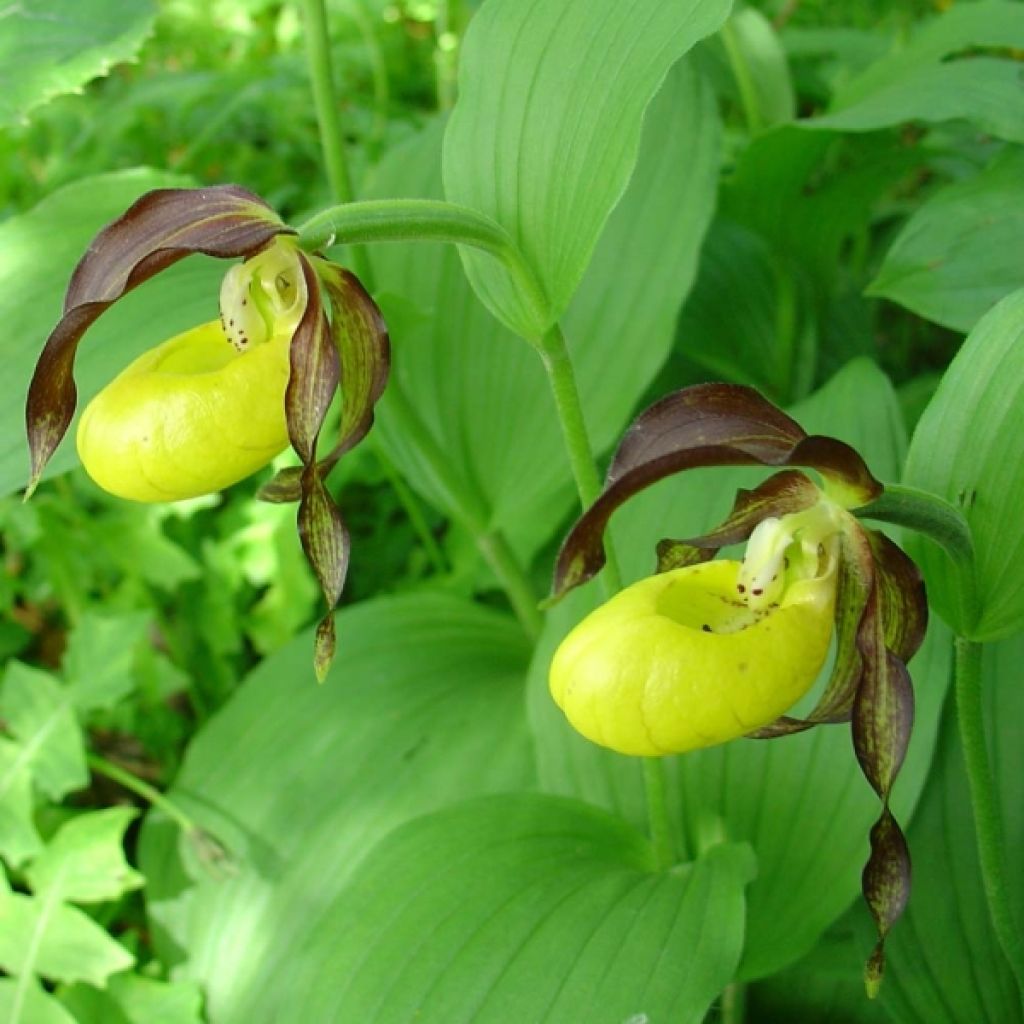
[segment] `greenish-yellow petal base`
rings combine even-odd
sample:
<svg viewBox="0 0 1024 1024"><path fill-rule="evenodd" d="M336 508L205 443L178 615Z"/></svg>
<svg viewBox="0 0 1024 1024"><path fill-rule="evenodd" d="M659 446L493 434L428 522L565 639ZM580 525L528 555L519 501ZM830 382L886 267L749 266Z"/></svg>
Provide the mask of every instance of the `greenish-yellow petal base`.
<svg viewBox="0 0 1024 1024"><path fill-rule="evenodd" d="M77 434L78 453L86 470L98 485L118 497L144 502L174 501L217 491L249 475L266 464L289 444L283 401L289 374L289 334L281 334L244 352L237 352L226 339L219 321L212 321L169 339L135 360L91 401L81 417Z"/></svg>
<svg viewBox="0 0 1024 1024"><path fill-rule="evenodd" d="M651 577L628 587L586 618L567 636L554 656L550 672L551 693L574 727L589 740L624 754L650 756L678 753L726 742L767 725L792 707L812 686L827 655L832 631L834 582L831 576L793 582L777 604L760 611L751 610L737 591L740 562L723 560L683 568Z"/></svg>

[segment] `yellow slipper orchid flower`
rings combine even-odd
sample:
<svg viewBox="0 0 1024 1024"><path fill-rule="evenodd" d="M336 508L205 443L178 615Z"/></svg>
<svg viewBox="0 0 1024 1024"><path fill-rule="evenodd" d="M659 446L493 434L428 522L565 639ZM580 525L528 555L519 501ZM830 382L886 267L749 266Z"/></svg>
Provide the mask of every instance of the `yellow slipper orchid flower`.
<svg viewBox="0 0 1024 1024"><path fill-rule="evenodd" d="M550 670L550 692L576 730L593 741L624 754L650 756L684 752L732 740L768 725L794 705L814 683L827 655L832 634L834 566L825 578L793 582L778 603L757 612L736 594L742 563L723 560L685 567L644 579L619 593L580 623L559 646Z"/></svg>

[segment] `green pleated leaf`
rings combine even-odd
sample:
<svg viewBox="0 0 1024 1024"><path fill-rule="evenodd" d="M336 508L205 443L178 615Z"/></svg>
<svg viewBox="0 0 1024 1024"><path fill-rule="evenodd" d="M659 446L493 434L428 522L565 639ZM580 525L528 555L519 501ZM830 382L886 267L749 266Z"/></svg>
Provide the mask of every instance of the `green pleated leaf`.
<svg viewBox="0 0 1024 1024"><path fill-rule="evenodd" d="M969 331L996 302L1024 284L1024 271L1015 256L1024 242L1024 150L1008 147L978 174L938 191L912 214L889 249L867 293L888 298L933 321L960 331Z"/></svg>
<svg viewBox="0 0 1024 1024"><path fill-rule="evenodd" d="M893 1024L1020 1024L1024 1019L1019 992L991 925L977 855L974 822L952 697L944 715L936 761L907 835L914 858L913 892L905 918L894 928L887 944L888 968L879 998ZM1019 685L1019 669L1024 653L1024 641L1019 637L986 646L983 659L984 712L989 748L1004 825L1010 910L1018 922L1024 919L1024 880L1019 869L1019 852L1024 846L1024 751L1018 737L1024 709L1024 690Z"/></svg>
<svg viewBox="0 0 1024 1024"><path fill-rule="evenodd" d="M539 338L562 314L580 282L609 213L621 196L636 161L644 111L670 68L693 44L719 27L731 6L728 0L682 0L668 5L656 0L570 0L554 5L532 0L488 0L471 23L460 52L459 97L446 134L443 156L446 197L488 214L509 232L547 290L548 309L534 310L491 259L466 250L462 258L479 297L498 318L523 337Z"/></svg>
<svg viewBox="0 0 1024 1024"><path fill-rule="evenodd" d="M734 973L743 941L743 887L755 868L748 848L732 845L712 847L703 858L665 874L654 873L648 842L619 820L576 801L537 795L486 797L407 823L374 849L298 952L301 996L292 1011L296 1020L339 1020L348 1015L368 1023L413 1020L431 1024L504 1024L510 1020L546 1024L575 1020L604 1024L651 1019L697 1024ZM317 983L329 974L331 985Z"/></svg>
<svg viewBox="0 0 1024 1024"><path fill-rule="evenodd" d="M0 225L0 314L6 327L0 342L5 367L0 404L0 493L9 493L25 485L30 470L24 432L25 399L35 363L50 330L59 319L69 278L93 236L137 197L150 189L188 184L186 179L163 172L142 169L92 176L58 190L26 213L11 218ZM81 406L142 351L181 331L217 317L219 285L225 267L214 260L196 256L169 269L147 283L144 290L129 293L95 323L75 365ZM47 473L62 472L78 463L73 443L64 443L49 463Z"/></svg>
<svg viewBox="0 0 1024 1024"><path fill-rule="evenodd" d="M237 855L238 874L218 881L209 877L186 846L182 865L175 826L152 817L144 829L141 857L151 912L163 952L183 951L189 960L182 975L204 986L209 1017L221 1024L306 1022L293 1008L309 994L293 987L296 951L378 840L402 821L476 794L533 787L534 773L522 702L522 680L529 652L519 627L506 617L436 594L418 594L356 606L337 616L345 651L324 686L295 687L293 679L307 671L309 636L301 636L264 662L193 742L172 796Z"/></svg>
<svg viewBox="0 0 1024 1024"><path fill-rule="evenodd" d="M527 555L545 541L576 500L550 391L537 354L520 343L484 309L470 287L452 246L376 246L371 252L384 310L392 324L395 378L439 448L458 487L436 476L424 462L409 434L397 426L389 406L398 396L384 393L377 425L392 460L427 499L459 520L473 514L486 528L501 529ZM592 439L598 448L610 446L669 353L679 307L694 276L699 249L714 203L718 174L718 117L710 87L683 61L673 69L648 111L639 160L629 187L609 219L588 270L563 322L576 367ZM435 124L385 158L370 189L374 197L401 195L432 198L440 195L440 126ZM421 314L399 330L389 294L400 295Z"/></svg>
<svg viewBox="0 0 1024 1024"><path fill-rule="evenodd" d="M68 793L84 787L88 781L82 732L77 720L69 691L47 672L12 661L7 668L0 691L0 715L9 734L17 743L17 752L11 762L0 768L0 805L15 785L15 776L26 770L37 788L52 800L59 800Z"/></svg>
<svg viewBox="0 0 1024 1024"><path fill-rule="evenodd" d="M1024 289L1005 298L978 323L951 364L917 426L907 459L904 482L940 495L960 507L971 528L974 541L978 606L976 618L963 602L958 576L948 558L933 543L915 538L907 549L925 574L931 606L957 630L976 639L994 639L1012 633L1024 626L1024 476L1012 470L1024 461Z"/></svg>
<svg viewBox="0 0 1024 1024"><path fill-rule="evenodd" d="M742 86L737 86L738 98L750 131L757 132L776 124L791 121L796 114L796 99L784 48L771 22L757 8L745 8L735 12L724 25L720 34L727 58L735 76L742 78Z"/></svg>
<svg viewBox="0 0 1024 1024"><path fill-rule="evenodd" d="M54 997L44 990L38 982L27 976L19 979L4 978L0 979L0 1018L14 1024L81 1024L69 1014Z"/></svg>
<svg viewBox="0 0 1024 1024"><path fill-rule="evenodd" d="M0 12L0 124L17 123L36 107L59 95L80 90L90 80L108 74L114 65L133 59L152 30L157 6L149 0L20 0Z"/></svg>
<svg viewBox="0 0 1024 1024"><path fill-rule="evenodd" d="M35 974L53 981L67 982L84 981L102 987L110 975L133 965L134 957L89 916L54 897L32 897L11 891L0 877L0 968L18 978L18 985L29 987ZM22 1017L11 1020L9 1024L35 1024L23 1011Z"/></svg>
<svg viewBox="0 0 1024 1024"><path fill-rule="evenodd" d="M765 977L808 952L828 925L859 895L870 827L878 816L878 801L855 760L848 725L826 726L777 740L744 740L668 760L679 841L692 850L709 828L730 840L751 842L758 859L759 873L749 890L747 938L741 975L747 978ZM600 597L583 590L572 593L551 615L531 669L528 694L530 722L538 737L538 761L545 788L616 810L641 827L646 820L640 761L604 751L573 733L549 696L546 677L551 653L563 635ZM612 529L626 581L650 574L654 567L652 543L666 528L695 533L722 517L738 487L749 487L764 478L765 470L697 470L658 485L623 509ZM897 476L905 443L898 403L889 381L872 363L854 362L806 402L790 410L808 429L834 434L861 451L881 478ZM948 638L936 627L909 666L918 696L917 719L909 751L893 800L894 814L906 821L930 765L939 708L948 682ZM854 953L853 969L859 972L872 946L868 937ZM812 709L818 688L794 711L799 716ZM827 665L818 686L826 683Z"/></svg>
<svg viewBox="0 0 1024 1024"><path fill-rule="evenodd" d="M936 122L962 118L969 120L983 132L1017 142L1024 142L1024 92L1020 90L1019 63L1010 57L986 55L987 49L1002 53L1008 47L1024 47L1024 13L1019 4L997 0L957 5L916 31L907 45L881 59L839 90L827 115L804 123L808 126L851 131L869 131L916 120Z"/></svg>

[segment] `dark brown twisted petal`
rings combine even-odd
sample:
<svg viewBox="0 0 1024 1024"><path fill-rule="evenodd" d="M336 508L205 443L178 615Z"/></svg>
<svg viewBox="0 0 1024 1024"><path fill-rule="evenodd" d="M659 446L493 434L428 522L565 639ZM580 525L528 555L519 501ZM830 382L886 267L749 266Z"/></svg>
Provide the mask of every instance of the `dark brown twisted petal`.
<svg viewBox="0 0 1024 1024"><path fill-rule="evenodd" d="M552 597L556 599L593 577L606 564L602 537L613 512L632 496L670 475L696 467L746 465L820 467L829 481L841 478L849 482L849 493L856 496L855 504L861 504L865 479L873 481L864 493L881 494L881 485L871 476L859 455L846 444L831 438L807 436L799 425L752 388L729 384L703 384L678 391L657 402L639 416L628 429L613 458L604 489L593 505L578 519L560 549L555 568Z"/></svg>
<svg viewBox="0 0 1024 1024"><path fill-rule="evenodd" d="M924 641L928 622L928 607L924 580L916 564L893 542L880 531L865 530L871 546L878 579L880 610L887 647L904 663L909 662Z"/></svg>
<svg viewBox="0 0 1024 1024"><path fill-rule="evenodd" d="M836 652L831 675L816 705L806 718L783 716L771 724L751 734L751 738L768 739L803 731L816 725L849 721L863 672L863 661L859 648L858 639L866 606L875 583L875 569L866 531L854 524L850 530L840 535L840 548L835 607Z"/></svg>
<svg viewBox="0 0 1024 1024"><path fill-rule="evenodd" d="M884 940L891 927L902 913L909 895L910 879L910 860L905 839L889 810L889 795L907 751L914 715L914 699L910 678L904 663L887 647L881 608L880 587L875 587L865 609L858 640L864 668L853 709L852 724L854 747L863 772L882 801L882 813L871 833L871 853L862 878L864 894L878 931L878 942L865 968L865 981L869 994L876 992L884 970Z"/></svg>
<svg viewBox="0 0 1024 1024"><path fill-rule="evenodd" d="M747 540L758 524L768 517L779 517L812 507L820 498L820 491L802 472L787 470L773 475L752 490L738 490L731 513L718 527L701 536L679 540L663 539L657 546L658 563L657 571L661 572L709 560L723 547Z"/></svg>
<svg viewBox="0 0 1024 1024"><path fill-rule="evenodd" d="M327 613L318 626L315 643L314 666L318 679L324 680L335 651L334 609L343 589L349 558L349 537L340 512L324 484L316 459L319 432L339 383L339 360L323 305L318 277L307 256L299 254L308 295L307 306L292 339L290 350L291 373L285 396L285 412L292 444L303 463L300 478L300 499L297 517L298 530L305 554L321 586L327 606Z"/></svg>
<svg viewBox="0 0 1024 1024"><path fill-rule="evenodd" d="M74 359L80 339L92 323L121 296L187 255L198 253L224 258L253 255L279 234L293 233L259 197L239 186L229 185L197 189L160 189L143 195L119 218L99 232L74 271L65 298L62 317L45 343L30 385L26 409L26 420L31 466L28 494L35 488L44 467L65 434L76 408L77 391L73 377Z"/></svg>
<svg viewBox="0 0 1024 1024"><path fill-rule="evenodd" d="M321 476L324 480L343 455L352 449L365 437L373 423L374 409L386 386L390 368L390 342L386 326L377 306L359 282L351 273L324 260L317 260L317 268L329 296L332 308L331 331L335 346L340 356L342 408L338 440L329 454L319 462ZM289 467L280 471L259 493L260 499L272 502L297 501L301 495L301 468Z"/></svg>

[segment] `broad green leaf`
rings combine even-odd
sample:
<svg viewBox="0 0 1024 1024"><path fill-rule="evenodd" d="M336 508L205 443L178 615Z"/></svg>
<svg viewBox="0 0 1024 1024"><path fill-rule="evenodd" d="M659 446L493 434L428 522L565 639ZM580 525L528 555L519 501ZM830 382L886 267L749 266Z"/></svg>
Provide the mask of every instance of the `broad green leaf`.
<svg viewBox="0 0 1024 1024"><path fill-rule="evenodd" d="M0 737L0 855L12 865L17 866L40 850L43 844L35 825L33 815L33 790L29 759L23 747Z"/></svg>
<svg viewBox="0 0 1024 1024"><path fill-rule="evenodd" d="M0 125L17 122L34 108L61 94L78 91L93 78L106 75L115 64L133 59L152 30L157 8L150 0L20 0L0 10Z"/></svg>
<svg viewBox="0 0 1024 1024"><path fill-rule="evenodd" d="M267 659L193 742L171 796L230 847L240 865L236 877L191 883L176 853L176 830L153 818L145 825L141 855L151 915L163 931L164 953L188 956L182 976L198 981L206 992L209 1017L221 1024L269 1019L267 1005L290 1005L302 995L282 980L298 946L379 838L406 819L475 794L533 787L534 774L522 703L522 680L529 652L519 628L508 618L452 598L421 594L357 605L337 616L340 656L329 678L319 688L312 679L306 634Z"/></svg>
<svg viewBox="0 0 1024 1024"><path fill-rule="evenodd" d="M36 980L30 978L24 979L0 978L0 1019L12 1024L76 1024L75 1018L70 1015L53 996L46 992Z"/></svg>
<svg viewBox="0 0 1024 1024"><path fill-rule="evenodd" d="M1017 986L990 924L977 854L973 815L952 697L944 717L935 764L907 836L914 856L914 889L905 919L894 928L887 944L888 967L880 998L894 1024L1020 1024L1024 1018ZM1004 821L1011 911L1019 923L1024 913L1024 880L1019 869L1019 852L1024 846L1024 751L1018 738L1024 712L1024 691L1019 684L1019 669L1024 653L1024 642L1018 637L985 647L983 674L984 711L991 759Z"/></svg>
<svg viewBox="0 0 1024 1024"><path fill-rule="evenodd" d="M1024 272L1016 255L1024 244L1024 150L1009 147L976 176L949 186L936 193L913 213L891 246L867 293L895 300L921 316L957 330L969 331L985 312L1008 293L1024 285Z"/></svg>
<svg viewBox="0 0 1024 1024"><path fill-rule="evenodd" d="M6 327L0 347L6 370L0 404L0 495L24 487L29 472L24 416L25 398L35 362L47 337L60 316L62 299L73 269L98 230L121 213L142 193L153 188L188 185L189 180L160 171L138 169L88 177L58 190L29 211L0 224L0 315ZM125 297L99 319L84 338L76 365L80 408L140 352L183 330L217 316L219 282L226 264L203 257L194 257L171 268ZM51 475L77 465L73 425L48 468Z"/></svg>
<svg viewBox="0 0 1024 1024"><path fill-rule="evenodd" d="M91 612L84 614L71 632L63 666L72 701L81 710L112 707L135 687L134 663L136 651L148 632L151 617L149 612L140 611L109 615L102 615Z"/></svg>
<svg viewBox="0 0 1024 1024"><path fill-rule="evenodd" d="M527 553L538 546L575 501L549 387L538 357L492 318L474 296L455 252L449 246L379 246L371 252L380 288L403 296L426 314L405 331L393 329L396 378L443 453L485 527L505 530ZM718 170L718 121L709 87L683 61L671 73L650 108L636 174L608 222L586 276L564 319L594 442L599 449L610 445L669 352L678 309L695 274L697 256L714 202ZM372 195L439 195L439 133L436 126L397 149L381 164ZM413 438L395 418L386 392L378 424L392 458L426 498L459 519L469 511L426 467Z"/></svg>
<svg viewBox="0 0 1024 1024"><path fill-rule="evenodd" d="M114 807L98 811L79 814L71 818L58 830L45 849L29 866L26 876L34 893L46 899L88 903L118 899L125 891L143 886L144 878L126 863L122 844L125 830L138 813L134 808Z"/></svg>
<svg viewBox="0 0 1024 1024"><path fill-rule="evenodd" d="M975 576L978 605L976 618L963 601L956 574L948 557L929 540L914 539L912 553L925 574L932 606L957 630L981 641L1009 635L1024 625L1024 475L1017 471L1024 457L1024 289L1003 298L974 328L944 375L915 432L907 460L905 483L940 495L960 507L971 527L975 549Z"/></svg>
<svg viewBox="0 0 1024 1024"><path fill-rule="evenodd" d="M1019 4L1000 0L983 0L957 5L919 30L905 47L895 50L839 90L827 115L803 123L806 127L856 131L870 131L915 120L934 122L963 118L975 124L981 131L1016 142L1024 142L1024 92L1020 89L1019 62L1008 57L985 56L984 51L1024 46L1024 11Z"/></svg>
<svg viewBox="0 0 1024 1024"><path fill-rule="evenodd" d="M72 1011L78 1024L203 1024L202 994L194 984L179 981L165 982L149 978L133 972L126 972L111 976L104 991L79 984L60 990L61 1003Z"/></svg>
<svg viewBox="0 0 1024 1024"><path fill-rule="evenodd" d="M644 1020L697 1024L732 976L743 942L743 886L754 871L749 849L734 845L716 845L697 861L667 873L655 873L648 842L621 821L578 802L538 794L481 798L410 822L390 835L371 852L298 951L292 964L296 1000L278 1020L421 1021L425 1024L503 1024L510 1021L556 1024L569 1020L608 1024Z"/></svg>
<svg viewBox="0 0 1024 1024"><path fill-rule="evenodd" d="M496 316L522 337L538 339L562 314L582 278L607 217L625 189L636 160L644 111L671 66L700 39L716 30L730 10L730 0L567 0L557 5L534 0L489 0L471 22L460 55L459 97L447 129L444 148L444 177L446 198L484 212L505 228L540 278L549 304L546 310L533 310L489 256L463 251L465 268L480 298Z"/></svg>
<svg viewBox="0 0 1024 1024"><path fill-rule="evenodd" d="M707 832L753 845L760 869L749 890L748 933L741 974L748 979L770 974L803 956L860 891L860 873L867 856L867 833L878 814L877 800L854 758L848 726L826 727L771 741L743 740L668 760L680 848L693 850ZM601 597L593 587L573 593L551 616L532 665L529 686L529 714L538 742L538 761L544 788L611 808L641 826L646 819L640 762L602 750L571 731L548 694L546 674L552 651L567 631ZM766 473L700 469L665 481L622 509L612 523L617 551L628 581L652 573L655 563L654 546L663 536L693 536L721 520L730 508L735 491L764 478ZM898 404L888 380L872 363L853 362L824 388L790 411L806 430L835 435L858 448L876 475L886 480L897 476L905 443ZM918 718L908 760L895 793L895 813L905 821L920 789L930 760L941 697L947 683L947 654L940 630L934 632L910 666L918 695Z"/></svg>
<svg viewBox="0 0 1024 1024"><path fill-rule="evenodd" d="M28 769L35 784L49 799L58 800L69 792L84 787L88 781L82 733L67 688L47 672L12 661L7 668L0 691L0 715L7 723L9 731L19 745L18 761ZM0 803L5 785L6 773L0 768Z"/></svg>
<svg viewBox="0 0 1024 1024"><path fill-rule="evenodd" d="M99 925L82 911L61 902L57 895L38 898L0 890L0 967L9 974L19 976L22 985L29 985L33 975L68 983L82 980L102 988L110 975L133 965L135 959ZM11 1020L10 1024L32 1024L30 1018L23 1017L21 1022Z"/></svg>

